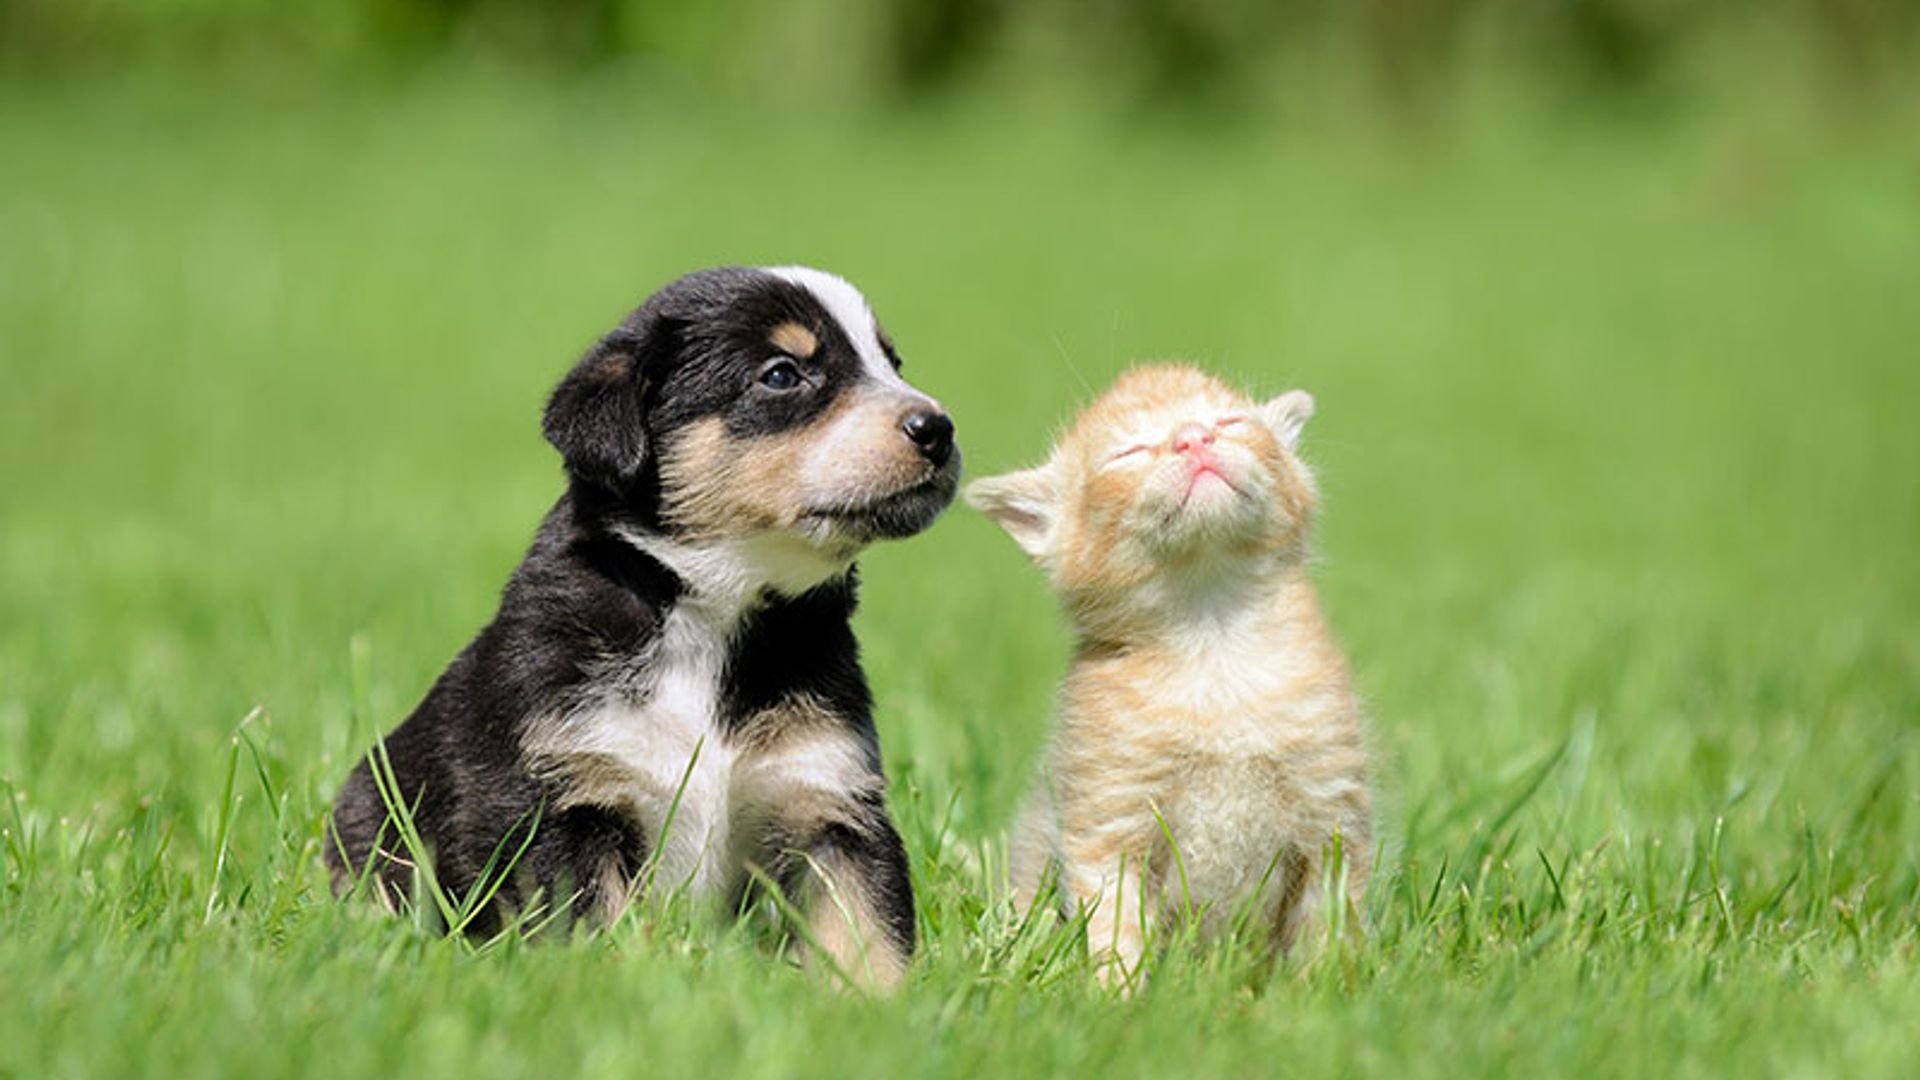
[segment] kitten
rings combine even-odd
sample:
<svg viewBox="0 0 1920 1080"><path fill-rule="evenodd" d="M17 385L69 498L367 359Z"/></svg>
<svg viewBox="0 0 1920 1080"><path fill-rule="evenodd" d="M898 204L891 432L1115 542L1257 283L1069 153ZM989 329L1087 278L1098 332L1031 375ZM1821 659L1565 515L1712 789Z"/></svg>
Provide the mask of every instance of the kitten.
<svg viewBox="0 0 1920 1080"><path fill-rule="evenodd" d="M1049 864L1058 864L1061 900L1089 911L1088 944L1108 981L1134 979L1151 921L1193 907L1204 930L1217 930L1237 911L1253 910L1284 950L1321 914L1326 861L1338 836L1347 897L1359 911L1372 859L1367 745L1343 657L1326 628L1306 569L1308 529L1318 500L1312 475L1293 453L1314 400L1298 389L1258 405L1190 366L1136 368L1078 418L1044 465L972 483L967 500L996 520L1044 571L1070 613L1079 640L1044 774L1017 829L1013 855L1015 886L1023 908L1031 904Z"/></svg>

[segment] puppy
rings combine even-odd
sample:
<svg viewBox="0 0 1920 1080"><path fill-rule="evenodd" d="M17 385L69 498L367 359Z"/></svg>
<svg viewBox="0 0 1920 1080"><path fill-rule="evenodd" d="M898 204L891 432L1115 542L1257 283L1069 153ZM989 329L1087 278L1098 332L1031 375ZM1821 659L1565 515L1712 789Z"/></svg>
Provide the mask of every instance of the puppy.
<svg viewBox="0 0 1920 1080"><path fill-rule="evenodd" d="M337 892L363 879L386 901L408 892L414 853L401 841L390 803L405 803L442 886L475 907L467 931L490 933L508 912L539 903L609 920L649 887L742 904L759 868L807 914L810 941L853 978L886 985L899 977L915 944L915 915L905 853L884 806L885 783L869 695L849 621L855 605L854 556L875 540L907 537L927 528L952 499L961 467L950 419L935 400L901 379L899 357L860 292L839 277L807 268L697 271L665 286L588 351L550 396L543 431L563 459L569 484L506 585L498 613L441 676L415 711L354 769L335 803L328 855Z"/></svg>

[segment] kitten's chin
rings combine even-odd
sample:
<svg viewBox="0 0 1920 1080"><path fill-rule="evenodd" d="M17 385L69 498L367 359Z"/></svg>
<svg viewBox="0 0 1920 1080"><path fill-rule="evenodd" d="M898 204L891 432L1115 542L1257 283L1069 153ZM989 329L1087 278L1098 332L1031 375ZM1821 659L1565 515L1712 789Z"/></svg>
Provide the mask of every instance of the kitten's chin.
<svg viewBox="0 0 1920 1080"><path fill-rule="evenodd" d="M1191 556L1217 549L1223 552L1241 547L1258 539L1268 524L1261 502L1220 479L1203 477L1184 492L1166 502L1143 531L1150 546L1163 556Z"/></svg>
<svg viewBox="0 0 1920 1080"><path fill-rule="evenodd" d="M1196 474L1185 483L1177 508L1182 515L1203 517L1231 512L1237 507L1253 504L1254 500L1244 491L1241 485L1220 472L1208 470Z"/></svg>

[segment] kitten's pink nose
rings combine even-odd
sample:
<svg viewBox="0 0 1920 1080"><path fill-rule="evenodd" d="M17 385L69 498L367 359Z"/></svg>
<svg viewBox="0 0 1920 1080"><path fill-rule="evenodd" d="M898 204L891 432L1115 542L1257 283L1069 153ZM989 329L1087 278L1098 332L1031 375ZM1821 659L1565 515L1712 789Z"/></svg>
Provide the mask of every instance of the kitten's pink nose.
<svg viewBox="0 0 1920 1080"><path fill-rule="evenodd" d="M1173 447L1181 453L1192 454L1201 453L1215 441L1216 435L1212 428L1196 423L1189 423L1178 428L1173 435Z"/></svg>

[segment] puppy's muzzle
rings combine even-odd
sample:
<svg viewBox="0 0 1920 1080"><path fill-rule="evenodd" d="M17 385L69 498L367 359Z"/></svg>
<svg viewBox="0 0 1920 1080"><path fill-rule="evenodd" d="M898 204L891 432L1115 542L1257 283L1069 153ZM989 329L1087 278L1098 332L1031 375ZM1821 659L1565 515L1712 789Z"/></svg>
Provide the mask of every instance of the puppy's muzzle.
<svg viewBox="0 0 1920 1080"><path fill-rule="evenodd" d="M853 416L847 440L829 442L816 459L815 476L840 476L850 483L836 490L830 485L816 491L804 517L836 538L861 543L909 536L924 530L950 503L956 491L961 462L952 419L936 402L914 391L872 403L865 417Z"/></svg>

